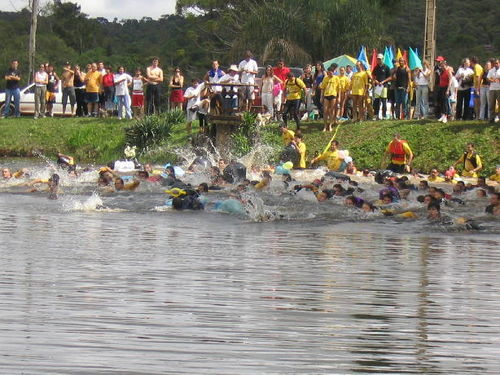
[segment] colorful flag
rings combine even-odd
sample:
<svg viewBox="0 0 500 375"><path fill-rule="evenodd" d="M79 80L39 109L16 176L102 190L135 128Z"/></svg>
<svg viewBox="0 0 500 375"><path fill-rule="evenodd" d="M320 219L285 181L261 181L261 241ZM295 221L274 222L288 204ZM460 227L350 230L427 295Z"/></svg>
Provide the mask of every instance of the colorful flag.
<svg viewBox="0 0 500 375"><path fill-rule="evenodd" d="M357 60L361 61L366 69L370 69L370 65L369 65L366 53L366 50L364 46L361 46L360 51L358 55Z"/></svg>
<svg viewBox="0 0 500 375"><path fill-rule="evenodd" d="M404 60L407 67L408 65L408 57L407 50L403 50L403 54L402 57Z"/></svg>
<svg viewBox="0 0 500 375"><path fill-rule="evenodd" d="M399 61L399 59L403 56L401 51L400 48L397 49L396 60Z"/></svg>
<svg viewBox="0 0 500 375"><path fill-rule="evenodd" d="M410 46L409 51L409 66L411 70L413 70L417 68L422 68L422 64L420 59L415 49L415 51L414 52Z"/></svg>
<svg viewBox="0 0 500 375"><path fill-rule="evenodd" d="M383 61L385 65L387 65L391 70L394 66L392 62L391 53L389 48L387 47L385 47L384 53L384 57Z"/></svg>
<svg viewBox="0 0 500 375"><path fill-rule="evenodd" d="M372 53L371 66L371 71L373 72L377 64L377 53L378 53L376 49L373 49Z"/></svg>

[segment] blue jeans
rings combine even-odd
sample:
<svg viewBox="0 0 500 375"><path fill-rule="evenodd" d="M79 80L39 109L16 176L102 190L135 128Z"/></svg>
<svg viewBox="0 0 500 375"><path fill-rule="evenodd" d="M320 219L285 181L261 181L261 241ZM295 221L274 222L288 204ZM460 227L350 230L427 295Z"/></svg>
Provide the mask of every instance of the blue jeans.
<svg viewBox="0 0 500 375"><path fill-rule="evenodd" d="M400 119L400 110L401 112L400 106L402 106L402 109L404 116L405 119L408 119L408 94L405 88L398 88L396 89L395 90L395 100L396 104L395 113L396 119Z"/></svg>
<svg viewBox="0 0 500 375"><path fill-rule="evenodd" d="M416 116L419 117L427 117L428 111L428 95L429 87L426 85L417 85L416 90Z"/></svg>
<svg viewBox="0 0 500 375"><path fill-rule="evenodd" d="M127 119L131 119L132 118L131 109L131 100L129 95L128 94L126 95L117 95L116 97L118 101L118 117L120 120L123 116L123 109L125 109Z"/></svg>
<svg viewBox="0 0 500 375"><path fill-rule="evenodd" d="M9 116L10 112L10 104L13 96L14 100L15 114L16 117L20 116L20 90L21 89L18 88L14 89L6 89L5 92L5 98L6 98L3 116Z"/></svg>

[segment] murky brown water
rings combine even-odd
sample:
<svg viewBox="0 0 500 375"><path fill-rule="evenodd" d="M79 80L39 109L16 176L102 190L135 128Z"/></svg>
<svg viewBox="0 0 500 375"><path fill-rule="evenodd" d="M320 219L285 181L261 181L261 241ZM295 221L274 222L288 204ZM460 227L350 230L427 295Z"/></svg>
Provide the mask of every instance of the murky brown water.
<svg viewBox="0 0 500 375"><path fill-rule="evenodd" d="M500 258L497 233L442 232L411 228L404 223L355 222L343 223L324 221L253 223L234 216L204 212L87 212L63 209L61 201L48 201L45 196L1 193L0 200L0 374L330 374L378 373L449 374L500 374ZM134 199L124 194L123 201Z"/></svg>

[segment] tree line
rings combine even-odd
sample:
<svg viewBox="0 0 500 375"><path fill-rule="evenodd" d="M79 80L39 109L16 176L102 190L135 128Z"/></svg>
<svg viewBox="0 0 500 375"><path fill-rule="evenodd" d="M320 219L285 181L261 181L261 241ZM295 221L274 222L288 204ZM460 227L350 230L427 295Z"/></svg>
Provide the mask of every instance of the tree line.
<svg viewBox="0 0 500 375"><path fill-rule="evenodd" d="M103 61L112 66L125 65L130 72L137 67L145 68L153 56L159 56L164 68L181 67L187 77L201 77L214 58L220 60L223 66L240 61L244 50L251 49L261 65L272 63L282 56L290 66L302 66L307 63L325 60L345 53L355 56L361 45L380 49L389 44L404 48L412 45L422 52L425 6L425 0L245 0L178 0L176 14L162 16L156 20L146 17L141 19L111 20L104 18L92 18L82 12L78 3L55 1L42 9L39 19L37 42L37 62L49 62L59 67L67 61L81 65L93 61ZM459 0L443 0L438 3L437 53L446 56L456 67L462 57L476 55L482 60L497 55L500 48L500 23L496 22L495 0L484 0L480 2L463 2ZM27 81L29 26L30 10L24 9L18 12L0 12L0 64L7 68L11 59L19 59L24 80Z"/></svg>

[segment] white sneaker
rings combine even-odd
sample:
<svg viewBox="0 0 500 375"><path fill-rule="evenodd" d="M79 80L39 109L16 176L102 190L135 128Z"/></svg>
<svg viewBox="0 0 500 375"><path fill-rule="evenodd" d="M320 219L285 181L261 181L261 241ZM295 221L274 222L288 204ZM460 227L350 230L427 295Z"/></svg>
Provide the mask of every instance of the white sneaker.
<svg viewBox="0 0 500 375"><path fill-rule="evenodd" d="M446 117L445 115L442 121L443 123L447 123L448 121L447 115Z"/></svg>

